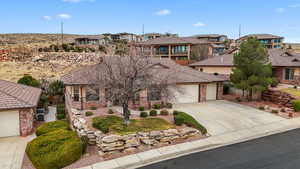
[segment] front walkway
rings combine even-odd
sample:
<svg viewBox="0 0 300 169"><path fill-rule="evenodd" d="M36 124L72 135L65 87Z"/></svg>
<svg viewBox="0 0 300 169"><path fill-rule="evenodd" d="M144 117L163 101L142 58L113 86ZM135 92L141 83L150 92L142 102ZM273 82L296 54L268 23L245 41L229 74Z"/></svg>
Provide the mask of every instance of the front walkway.
<svg viewBox="0 0 300 169"><path fill-rule="evenodd" d="M216 148L241 142L258 138L294 129L300 128L300 118L290 119L285 119L266 112L260 111L253 108L225 101L212 101L214 102L209 102L197 104L175 105L174 109L185 111L193 116L201 123L208 128L208 131L211 135L211 137L191 142L182 143L182 144L173 145L135 154L111 160L98 163L82 168L83 169L124 169L135 168L168 159L174 158L192 153Z"/></svg>
<svg viewBox="0 0 300 169"><path fill-rule="evenodd" d="M45 116L45 122L47 122L56 121L56 107L54 106L49 106L49 111Z"/></svg>
<svg viewBox="0 0 300 169"><path fill-rule="evenodd" d="M209 102L200 103L192 104L179 104L174 106L174 109L178 110L183 111L191 115L198 121L208 129L208 133L212 135L218 135L240 130L250 128L266 125L278 122L285 119L283 118L260 110L247 106L227 101L211 101Z"/></svg>

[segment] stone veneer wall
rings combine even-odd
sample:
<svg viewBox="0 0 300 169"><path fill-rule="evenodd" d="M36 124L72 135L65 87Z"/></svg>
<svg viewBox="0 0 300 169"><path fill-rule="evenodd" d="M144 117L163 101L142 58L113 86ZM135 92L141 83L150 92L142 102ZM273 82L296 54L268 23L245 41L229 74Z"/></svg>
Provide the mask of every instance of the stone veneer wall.
<svg viewBox="0 0 300 169"><path fill-rule="evenodd" d="M33 110L31 109L23 109L19 111L20 127L20 135L23 136L27 136L32 133L33 127L33 123L34 119L33 114Z"/></svg>

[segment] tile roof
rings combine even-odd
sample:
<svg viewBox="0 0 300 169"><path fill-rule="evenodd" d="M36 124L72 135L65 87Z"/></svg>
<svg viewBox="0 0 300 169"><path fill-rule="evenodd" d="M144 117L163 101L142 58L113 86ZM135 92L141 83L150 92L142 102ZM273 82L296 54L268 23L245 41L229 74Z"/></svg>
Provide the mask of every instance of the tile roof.
<svg viewBox="0 0 300 169"><path fill-rule="evenodd" d="M283 37L275 35L269 34L251 34L247 35L240 38L255 37L258 39L270 39L283 38Z"/></svg>
<svg viewBox="0 0 300 169"><path fill-rule="evenodd" d="M300 67L300 54L292 53L282 49L268 49L269 59L272 64L272 66L277 67L281 67L279 66L286 67ZM235 54L224 54L226 55L221 55L216 57L210 58L205 60L190 64L190 66L233 66L233 55Z"/></svg>
<svg viewBox="0 0 300 169"><path fill-rule="evenodd" d="M186 66L182 66L169 59L165 59L151 58L150 60L150 64L155 65L160 65L160 68L153 68L151 74L154 78L158 79L162 79L162 77L172 77L168 82L173 84L184 83L199 83L224 81L224 79L217 76L201 72L198 71ZM94 83L98 80L104 77L106 72L103 64L96 64L98 65L87 66L73 71L67 74L62 77L62 81L67 85L77 85L81 84L85 85ZM115 66L120 59L124 60L124 57L112 56L110 57L105 57L104 60L111 62ZM119 71L114 71L117 72Z"/></svg>
<svg viewBox="0 0 300 169"><path fill-rule="evenodd" d="M0 110L3 109L8 109L25 108L29 108L36 107L38 103L41 93L41 89L36 88L23 85L10 82L2 80L0 80Z"/></svg>
<svg viewBox="0 0 300 169"><path fill-rule="evenodd" d="M141 45L161 45L178 44L198 44L209 43L205 40L201 40L194 37L161 37L159 38L148 40L144 42L138 43Z"/></svg>
<svg viewBox="0 0 300 169"><path fill-rule="evenodd" d="M224 37L228 37L226 35L216 34L197 34L199 35L194 35L191 37L202 38L213 38Z"/></svg>

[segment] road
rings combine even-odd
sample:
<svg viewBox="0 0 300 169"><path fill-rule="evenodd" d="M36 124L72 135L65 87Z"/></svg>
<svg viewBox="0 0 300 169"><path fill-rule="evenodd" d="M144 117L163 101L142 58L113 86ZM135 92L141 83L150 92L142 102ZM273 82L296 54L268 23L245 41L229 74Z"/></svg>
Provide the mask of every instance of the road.
<svg viewBox="0 0 300 169"><path fill-rule="evenodd" d="M296 129L291 131L266 137L233 145L197 153L192 154L169 160L161 162L140 168L141 169L300 169L300 129Z"/></svg>

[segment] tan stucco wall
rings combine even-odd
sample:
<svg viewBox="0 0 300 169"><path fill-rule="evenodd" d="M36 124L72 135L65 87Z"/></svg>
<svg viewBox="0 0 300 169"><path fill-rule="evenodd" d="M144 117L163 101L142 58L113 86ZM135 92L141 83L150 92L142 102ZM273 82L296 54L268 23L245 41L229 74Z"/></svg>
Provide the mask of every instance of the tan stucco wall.
<svg viewBox="0 0 300 169"><path fill-rule="evenodd" d="M299 76L300 76L300 68L295 68L294 71L294 75Z"/></svg>
<svg viewBox="0 0 300 169"><path fill-rule="evenodd" d="M231 67L197 67L196 69L200 71L201 69L202 68L203 72L208 73L213 73L224 74L228 75L232 73L232 69Z"/></svg>

